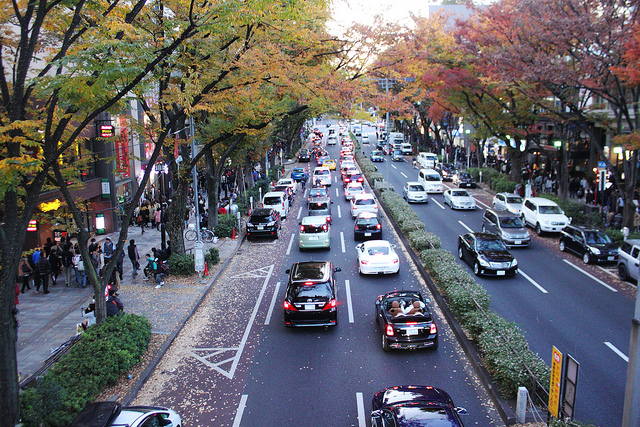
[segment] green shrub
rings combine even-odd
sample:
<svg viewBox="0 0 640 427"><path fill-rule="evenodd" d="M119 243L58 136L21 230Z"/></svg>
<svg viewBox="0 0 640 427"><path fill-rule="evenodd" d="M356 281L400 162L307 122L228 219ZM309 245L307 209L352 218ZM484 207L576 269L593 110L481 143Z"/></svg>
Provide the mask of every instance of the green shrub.
<svg viewBox="0 0 640 427"><path fill-rule="evenodd" d="M109 318L103 323L89 328L82 337L58 363L49 370L35 388L29 389L20 395L21 412L25 426L63 427L71 423L79 411L106 387L115 384L122 374L138 362L146 350L151 336L151 324L145 317L129 314Z"/></svg>
<svg viewBox="0 0 640 427"><path fill-rule="evenodd" d="M191 275L195 273L195 264L194 255L190 254L182 253L183 254L176 253L172 253L168 261L169 269L170 274L177 275L182 275L187 276Z"/></svg>
<svg viewBox="0 0 640 427"><path fill-rule="evenodd" d="M222 214L218 216L218 225L214 227L214 234L218 237L231 237L233 233L233 229L237 226L237 218L232 214ZM238 231L236 229L236 234Z"/></svg>
<svg viewBox="0 0 640 427"><path fill-rule="evenodd" d="M423 229L409 232L407 237L413 248L418 252L420 252L426 249L439 249L441 246L441 242L438 236Z"/></svg>
<svg viewBox="0 0 640 427"><path fill-rule="evenodd" d="M213 247L209 249L209 250L205 255L205 262L210 265L215 265L219 263L220 262L219 249L214 247Z"/></svg>

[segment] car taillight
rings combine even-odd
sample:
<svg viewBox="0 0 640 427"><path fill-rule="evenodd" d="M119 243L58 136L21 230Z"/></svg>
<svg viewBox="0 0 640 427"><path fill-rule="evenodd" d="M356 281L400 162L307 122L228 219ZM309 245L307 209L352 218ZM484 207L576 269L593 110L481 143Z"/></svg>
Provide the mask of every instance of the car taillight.
<svg viewBox="0 0 640 427"><path fill-rule="evenodd" d="M378 207L376 203L373 207L375 209L379 208Z"/></svg>
<svg viewBox="0 0 640 427"><path fill-rule="evenodd" d="M379 229L377 230L381 229L381 224L377 224L376 227L376 229Z"/></svg>
<svg viewBox="0 0 640 427"><path fill-rule="evenodd" d="M363 182L363 177L360 177L360 179L359 177L357 181L359 182Z"/></svg>
<svg viewBox="0 0 640 427"><path fill-rule="evenodd" d="M414 326L412 325L417 325L417 322L406 322L406 325L410 325Z"/></svg>
<svg viewBox="0 0 640 427"><path fill-rule="evenodd" d="M289 301L285 300L283 306L285 310L294 311L298 311L296 307L292 304Z"/></svg>
<svg viewBox="0 0 640 427"><path fill-rule="evenodd" d="M396 258L393 262L394 264L399 263L399 260L397 259Z"/></svg>
<svg viewBox="0 0 640 427"><path fill-rule="evenodd" d="M392 325L387 325L385 330L385 334L388 336L393 336L394 334L394 330Z"/></svg>
<svg viewBox="0 0 640 427"><path fill-rule="evenodd" d="M361 264L366 265L369 263L367 260L361 260Z"/></svg>
<svg viewBox="0 0 640 427"><path fill-rule="evenodd" d="M332 309L336 307L336 300L334 299L330 299L325 305L322 310L327 310Z"/></svg>
<svg viewBox="0 0 640 427"><path fill-rule="evenodd" d="M302 224L300 227L300 232L303 232L304 231L304 227Z"/></svg>
<svg viewBox="0 0 640 427"><path fill-rule="evenodd" d="M435 322L432 322L430 328L430 334L436 334L437 332L437 328Z"/></svg>
<svg viewBox="0 0 640 427"><path fill-rule="evenodd" d="M331 217L326 217L326 221L329 222L331 222ZM327 231L325 230L327 230L327 226L325 223L323 226L323 230Z"/></svg>

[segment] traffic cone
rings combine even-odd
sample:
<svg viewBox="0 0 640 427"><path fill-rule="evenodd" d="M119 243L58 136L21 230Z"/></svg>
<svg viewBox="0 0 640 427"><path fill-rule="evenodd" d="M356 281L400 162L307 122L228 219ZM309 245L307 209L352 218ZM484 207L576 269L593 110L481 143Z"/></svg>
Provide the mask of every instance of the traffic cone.
<svg viewBox="0 0 640 427"><path fill-rule="evenodd" d="M232 235L231 237L232 239L236 239L236 233L235 226L232 231Z"/></svg>
<svg viewBox="0 0 640 427"><path fill-rule="evenodd" d="M209 275L208 268L208 264L209 263L205 262L204 273L203 272L203 277L207 277Z"/></svg>

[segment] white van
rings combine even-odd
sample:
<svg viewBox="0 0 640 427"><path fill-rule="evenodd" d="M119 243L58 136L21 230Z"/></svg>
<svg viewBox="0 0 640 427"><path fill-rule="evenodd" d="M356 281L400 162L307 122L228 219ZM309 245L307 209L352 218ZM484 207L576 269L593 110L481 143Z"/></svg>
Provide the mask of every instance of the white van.
<svg viewBox="0 0 640 427"><path fill-rule="evenodd" d="M401 132L390 132L388 137L388 141L391 146L395 148L396 144L397 144L399 148L405 141L404 140L404 134Z"/></svg>
<svg viewBox="0 0 640 427"><path fill-rule="evenodd" d="M423 168L428 168L433 169L438 162L438 158L436 154L432 153L421 152L419 153L418 154L417 161L419 165Z"/></svg>
<svg viewBox="0 0 640 427"><path fill-rule="evenodd" d="M262 207L267 208L271 208L277 211L283 219L287 216L289 209L289 200L287 195L283 192L269 192L264 195L262 203Z"/></svg>
<svg viewBox="0 0 640 427"><path fill-rule="evenodd" d="M426 189L427 193L443 193L443 186L442 179L439 173L433 169L425 168L420 170L418 176L418 182L422 183Z"/></svg>
<svg viewBox="0 0 640 427"><path fill-rule="evenodd" d="M409 143L402 143L400 149L403 155L409 155L413 154L413 148L411 144Z"/></svg>
<svg viewBox="0 0 640 427"><path fill-rule="evenodd" d="M312 183L318 183L323 186L331 186L332 182L331 172L328 167L318 167L314 169L313 174Z"/></svg>

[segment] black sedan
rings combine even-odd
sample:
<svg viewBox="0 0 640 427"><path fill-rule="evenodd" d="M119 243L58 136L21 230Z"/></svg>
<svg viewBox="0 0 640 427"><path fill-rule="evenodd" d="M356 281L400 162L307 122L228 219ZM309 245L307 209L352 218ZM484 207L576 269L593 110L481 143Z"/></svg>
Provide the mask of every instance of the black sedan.
<svg viewBox="0 0 640 427"><path fill-rule="evenodd" d="M355 220L354 229L354 240L358 241L367 240L382 240L382 224L376 213L374 213L365 211L358 214Z"/></svg>
<svg viewBox="0 0 640 427"><path fill-rule="evenodd" d="M298 160L300 162L309 162L310 160L310 154L308 149L301 149L299 153Z"/></svg>
<svg viewBox="0 0 640 427"><path fill-rule="evenodd" d="M511 276L517 274L518 270L518 263L499 236L488 233L469 233L458 237L458 256L472 267L475 275L506 276Z"/></svg>
<svg viewBox="0 0 640 427"><path fill-rule="evenodd" d="M450 163L440 163L435 166L435 170L439 172L441 176L443 181L452 181L453 175L456 174L456 169L454 165Z"/></svg>
<svg viewBox="0 0 640 427"><path fill-rule="evenodd" d="M597 229L590 227L575 225L568 225L562 230L558 248L562 251L571 251L583 258L584 263L588 264L592 262L614 262L618 260L619 254L618 247L607 234Z"/></svg>
<svg viewBox="0 0 640 427"><path fill-rule="evenodd" d="M379 296L375 303L376 316L382 339L382 350L387 351L394 349L412 349L425 348L438 349L438 336L437 327L430 311L420 292L416 291L400 291L396 290Z"/></svg>
<svg viewBox="0 0 640 427"><path fill-rule="evenodd" d="M283 307L285 327L303 326L337 326L337 310L336 281L335 273L342 270L332 265L331 261L311 261L294 263L290 270L285 271L289 276Z"/></svg>
<svg viewBox="0 0 640 427"><path fill-rule="evenodd" d="M434 387L409 385L390 387L376 393L372 400L371 427L384 427L391 426L400 427L427 426L450 427L463 427L459 414L467 414L466 409L455 406L450 396L443 390Z"/></svg>
<svg viewBox="0 0 640 427"><path fill-rule="evenodd" d="M281 222L279 213L275 210L270 208L259 208L254 209L246 225L247 229L247 239L251 239L253 237L262 236L266 236L278 238L278 233L281 227Z"/></svg>
<svg viewBox="0 0 640 427"><path fill-rule="evenodd" d="M452 182L453 185L457 185L459 188L466 187L472 188L476 188L476 182L469 172L461 172L459 171L453 175Z"/></svg>

